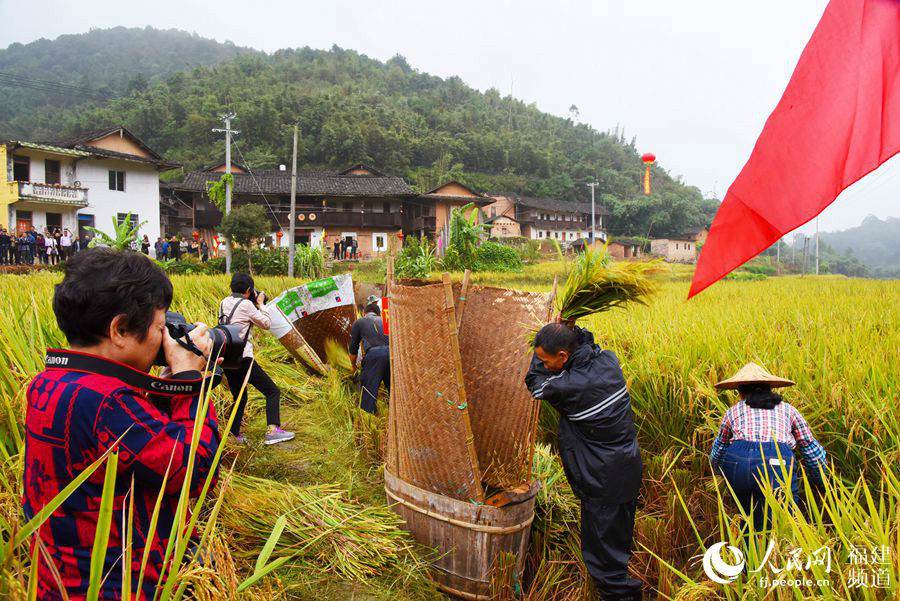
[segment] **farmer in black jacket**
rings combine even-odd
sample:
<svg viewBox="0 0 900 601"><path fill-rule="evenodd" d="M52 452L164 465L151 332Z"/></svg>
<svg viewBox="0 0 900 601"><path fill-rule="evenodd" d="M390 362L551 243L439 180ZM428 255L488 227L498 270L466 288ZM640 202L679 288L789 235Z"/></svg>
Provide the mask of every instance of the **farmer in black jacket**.
<svg viewBox="0 0 900 601"><path fill-rule="evenodd" d="M560 414L558 433L559 450L565 472L574 493L581 501L581 527L583 559L604 600L641 600L641 582L628 576L628 567L631 551L636 504L642 476L642 466L629 395L616 354L597 346L590 331L560 323L552 323L543 327L534 339L535 353L525 382L535 399L547 400Z"/></svg>

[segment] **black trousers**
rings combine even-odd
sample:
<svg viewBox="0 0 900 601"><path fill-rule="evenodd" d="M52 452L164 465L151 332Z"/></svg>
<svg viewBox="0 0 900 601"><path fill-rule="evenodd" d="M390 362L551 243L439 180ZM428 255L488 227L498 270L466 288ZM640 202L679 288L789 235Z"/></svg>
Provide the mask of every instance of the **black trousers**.
<svg viewBox="0 0 900 601"><path fill-rule="evenodd" d="M360 407L364 410L374 415L377 411L377 396L380 384L384 382L387 389L390 390L389 346L378 346L366 351L362 361L360 380L362 391Z"/></svg>
<svg viewBox="0 0 900 601"><path fill-rule="evenodd" d="M581 527L583 559L588 571L593 578L604 601L619 599L641 599L642 582L628 576L628 564L631 554L636 504L636 500L620 505L606 505L592 499L581 499Z"/></svg>
<svg viewBox="0 0 900 601"><path fill-rule="evenodd" d="M250 375L247 387L252 386L265 396L266 402L266 410L267 424L280 426L280 391L277 386L258 363L253 362L251 367L252 359L246 357L242 359L240 369L228 369L224 371L232 395L236 397L242 386L248 370L250 370ZM230 431L236 436L240 434L240 430L248 395L246 388L240 399L234 398L238 404L234 421Z"/></svg>
<svg viewBox="0 0 900 601"><path fill-rule="evenodd" d="M0 245L0 264L7 264L11 263L10 258L11 253L10 251L11 249L9 245Z"/></svg>

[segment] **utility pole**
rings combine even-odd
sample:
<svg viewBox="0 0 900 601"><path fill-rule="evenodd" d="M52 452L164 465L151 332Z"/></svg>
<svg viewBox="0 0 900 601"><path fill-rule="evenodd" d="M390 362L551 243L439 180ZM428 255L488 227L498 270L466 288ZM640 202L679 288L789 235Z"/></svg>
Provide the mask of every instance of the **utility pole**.
<svg viewBox="0 0 900 601"><path fill-rule="evenodd" d="M815 271L816 275L819 275L819 220L817 215L816 220L815 248Z"/></svg>
<svg viewBox="0 0 900 601"><path fill-rule="evenodd" d="M802 270L801 275L805 275L807 267L808 261L809 237L804 234L804 238L803 240L804 244L803 251L803 259Z"/></svg>
<svg viewBox="0 0 900 601"><path fill-rule="evenodd" d="M292 168L291 183L291 189L288 238L289 242L289 252L288 277L293 279L294 275L295 241L296 198L297 170L297 155L298 133L298 127L295 123L293 134Z"/></svg>
<svg viewBox="0 0 900 601"><path fill-rule="evenodd" d="M591 188L591 206L592 210L591 219L591 245L593 246L596 240L595 221L595 188L599 185L598 182L591 182L586 185Z"/></svg>
<svg viewBox="0 0 900 601"><path fill-rule="evenodd" d="M776 256L777 270L777 274L780 275L781 270L780 255L780 251L782 242L782 238L779 238L776 244L777 244L777 252Z"/></svg>
<svg viewBox="0 0 900 601"><path fill-rule="evenodd" d="M224 123L226 128L215 128L211 131L219 133L225 133L226 151L226 174L231 174L231 136L239 134L239 131L231 129L231 120L237 116L233 113L229 112L220 116ZM226 181L225 215L229 214L231 210L232 196L232 187L230 182ZM230 238L226 238L226 273L231 273L232 255L231 242Z"/></svg>

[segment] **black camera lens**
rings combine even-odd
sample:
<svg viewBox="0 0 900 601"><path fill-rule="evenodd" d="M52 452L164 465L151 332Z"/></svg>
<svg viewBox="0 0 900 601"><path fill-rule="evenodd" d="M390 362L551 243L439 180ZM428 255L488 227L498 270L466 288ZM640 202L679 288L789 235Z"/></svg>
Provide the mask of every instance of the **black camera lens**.
<svg viewBox="0 0 900 601"><path fill-rule="evenodd" d="M240 335L241 325L219 325L208 330L212 343L212 350L211 357L213 361L221 357L223 361L222 367L229 369L239 368L242 359L246 341ZM170 335L184 346L187 342L183 341L196 326L192 323L188 323L184 316L175 312L166 312L166 326ZM154 364L161 366L167 365L163 349L161 345Z"/></svg>

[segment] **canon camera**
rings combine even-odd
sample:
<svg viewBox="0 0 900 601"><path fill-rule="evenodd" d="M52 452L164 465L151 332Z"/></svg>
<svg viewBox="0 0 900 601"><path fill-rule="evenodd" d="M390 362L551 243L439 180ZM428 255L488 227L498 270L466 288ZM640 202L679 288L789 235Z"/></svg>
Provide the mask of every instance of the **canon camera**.
<svg viewBox="0 0 900 601"><path fill-rule="evenodd" d="M208 329L212 342L212 362L221 357L223 360L222 367L226 369L234 369L240 366L245 346L246 340L241 337L241 325L218 325ZM165 324L170 336L183 347L201 356L202 354L187 336L196 326L188 322L184 316L176 312L167 312ZM154 364L162 366L167 364L163 349L161 346Z"/></svg>

